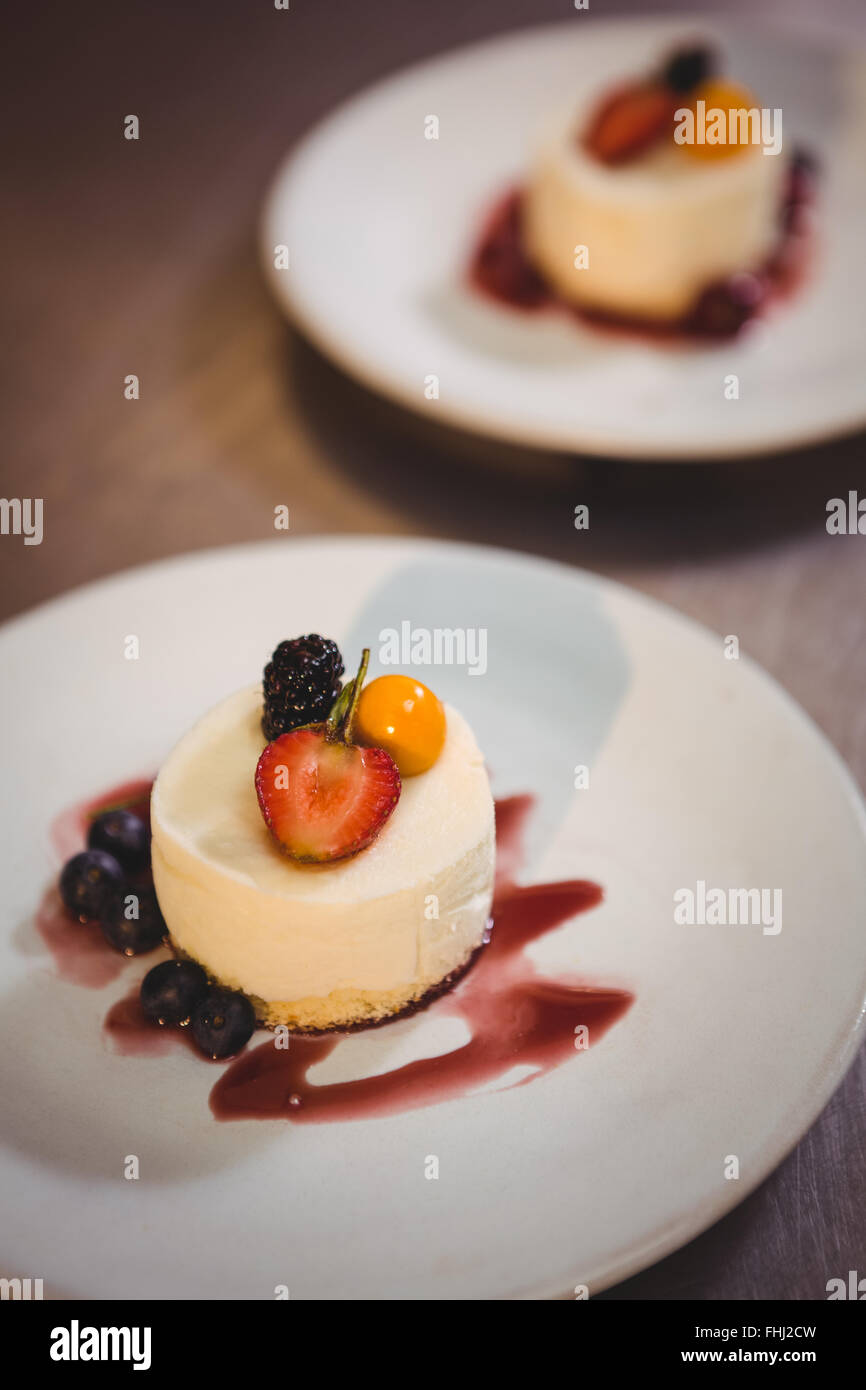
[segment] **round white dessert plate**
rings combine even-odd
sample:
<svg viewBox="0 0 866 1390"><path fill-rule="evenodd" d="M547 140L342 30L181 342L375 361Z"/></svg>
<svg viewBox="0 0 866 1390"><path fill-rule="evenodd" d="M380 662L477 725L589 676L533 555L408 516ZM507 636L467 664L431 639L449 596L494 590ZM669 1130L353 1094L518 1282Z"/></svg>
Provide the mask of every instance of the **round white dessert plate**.
<svg viewBox="0 0 866 1390"><path fill-rule="evenodd" d="M866 58L857 49L737 21L599 19L591 11L576 11L566 23L513 33L441 56L391 77L340 107L301 141L276 175L261 220L261 254L275 297L316 347L365 385L434 421L529 446L640 459L701 460L779 450L819 441L866 425L861 364L866 354L866 261L860 251L866 208ZM663 346L590 328L558 312L527 315L484 299L467 283L466 266L488 208L526 175L541 126L553 111L566 110L587 90L643 71L672 44L697 34L720 44L728 71L759 95L760 105L783 110L783 153L803 142L822 164L818 246L809 280L738 341L718 346ZM288 251L288 268L275 268L275 248ZM429 117L438 119L438 139L424 138Z"/></svg>
<svg viewBox="0 0 866 1390"><path fill-rule="evenodd" d="M280 540L190 556L127 572L43 606L0 629L0 696L5 747L0 872L2 879L0 1101L0 1273L44 1280L46 1296L272 1299L281 1285L296 1299L477 1299L563 1296L584 1284L592 1295L657 1260L721 1217L767 1176L817 1116L842 1076L860 1038L866 983L864 804L839 758L810 720L746 655L728 660L722 639L635 593L585 573L512 553L453 544L375 539ZM153 772L183 731L207 708L255 676L278 639L314 630L337 638L351 667L365 642L377 653L383 632L409 628L485 633L486 660L412 669L467 716L485 750L496 796L535 795L523 882L589 877L604 887L604 902L530 948L537 971L633 992L634 1005L597 1043L540 1078L385 1117L302 1126L284 1120L217 1122L207 1100L220 1069L180 1049L163 1056L117 1056L104 1042L101 1021L152 964L152 957L124 962L118 979L97 989L64 981L34 925L34 911L59 870L50 828L61 811L127 779ZM461 1044L463 1024L434 1007L409 1019L345 1038L310 1077L315 1082L372 1074ZM721 892L740 924L675 920L675 895L691 889L700 919L700 886ZM735 893L763 892L752 916Z"/></svg>

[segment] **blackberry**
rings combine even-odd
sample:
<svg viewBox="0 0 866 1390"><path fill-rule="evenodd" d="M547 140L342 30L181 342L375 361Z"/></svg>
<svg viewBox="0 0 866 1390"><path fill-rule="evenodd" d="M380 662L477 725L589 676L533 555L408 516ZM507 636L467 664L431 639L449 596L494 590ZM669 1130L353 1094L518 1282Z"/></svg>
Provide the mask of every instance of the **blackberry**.
<svg viewBox="0 0 866 1390"><path fill-rule="evenodd" d="M264 711L261 727L268 742L304 724L324 722L341 690L340 678L345 670L337 644L314 633L278 644L264 671Z"/></svg>
<svg viewBox="0 0 866 1390"><path fill-rule="evenodd" d="M668 60L663 70L662 79L666 85L675 92L684 94L691 91L712 74L716 67L715 56L710 48L697 46L677 50Z"/></svg>

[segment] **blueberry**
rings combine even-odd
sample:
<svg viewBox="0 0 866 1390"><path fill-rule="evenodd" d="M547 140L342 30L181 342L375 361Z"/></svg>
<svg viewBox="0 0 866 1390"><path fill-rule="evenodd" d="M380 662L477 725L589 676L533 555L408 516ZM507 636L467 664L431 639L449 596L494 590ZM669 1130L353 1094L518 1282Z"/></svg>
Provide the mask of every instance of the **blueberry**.
<svg viewBox="0 0 866 1390"><path fill-rule="evenodd" d="M160 945L168 932L154 892L150 887L139 889L128 889L101 923L103 933L110 946L128 957L151 951Z"/></svg>
<svg viewBox="0 0 866 1390"><path fill-rule="evenodd" d="M696 45L678 50L671 55L663 69L662 79L666 86L678 93L688 93L713 72L716 66L715 56L709 47Z"/></svg>
<svg viewBox="0 0 866 1390"><path fill-rule="evenodd" d="M208 989L208 981L205 971L194 962L181 960L168 960L152 968L142 981L140 996L142 1011L147 1018L162 1025L179 1025L188 1023L195 1008L204 997Z"/></svg>
<svg viewBox="0 0 866 1390"><path fill-rule="evenodd" d="M90 849L77 854L66 863L60 875L59 889L62 900L67 909L81 921L100 919L113 912L122 895L125 881L122 869L115 857L99 849Z"/></svg>
<svg viewBox="0 0 866 1390"><path fill-rule="evenodd" d="M790 164L783 216L788 213L792 206L797 207L814 199L818 180L819 170L818 160L804 149L800 146L794 150Z"/></svg>
<svg viewBox="0 0 866 1390"><path fill-rule="evenodd" d="M127 809L118 808L106 811L94 819L89 829L88 844L90 848L102 850L112 855L127 873L137 873L148 865L150 858L150 832L144 821Z"/></svg>
<svg viewBox="0 0 866 1390"><path fill-rule="evenodd" d="M212 988L194 1011L191 1024L192 1033L199 1048L208 1056L215 1060L226 1058L240 1051L252 1035L256 1022L253 1006L244 994L221 988Z"/></svg>
<svg viewBox="0 0 866 1390"><path fill-rule="evenodd" d="M746 273L738 273L707 287L701 295L692 314L691 326L698 333L716 337L732 336L751 318L758 312L766 296L766 285L760 277Z"/></svg>

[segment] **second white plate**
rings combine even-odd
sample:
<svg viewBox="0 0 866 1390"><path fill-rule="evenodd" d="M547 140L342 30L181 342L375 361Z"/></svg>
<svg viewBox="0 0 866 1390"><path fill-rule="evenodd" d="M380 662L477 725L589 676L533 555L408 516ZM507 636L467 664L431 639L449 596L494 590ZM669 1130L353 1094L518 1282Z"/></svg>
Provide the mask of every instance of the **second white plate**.
<svg viewBox="0 0 866 1390"><path fill-rule="evenodd" d="M819 45L814 38L684 20L608 21L577 12L570 22L511 34L446 55L392 77L342 107L305 139L278 173L262 217L262 256L277 298L315 344L363 384L430 418L515 443L625 457L697 459L758 453L809 443L859 428L866 422L866 400L860 367L866 353L866 269L859 243L866 217L866 60L861 52ZM678 40L697 32L720 44L729 71L759 94L763 105L783 108L785 148L802 141L819 156L823 168L818 266L809 284L740 342L713 348L663 348L611 337L556 316L527 317L484 301L466 285L465 267L483 215L493 199L525 174L540 121L575 97L588 78L639 73ZM425 140L424 123L429 114L439 117L439 140ZM274 247L288 247L289 269L274 269ZM739 376L739 400L725 399L725 378ZM426 398L425 382L438 378L439 399Z"/></svg>

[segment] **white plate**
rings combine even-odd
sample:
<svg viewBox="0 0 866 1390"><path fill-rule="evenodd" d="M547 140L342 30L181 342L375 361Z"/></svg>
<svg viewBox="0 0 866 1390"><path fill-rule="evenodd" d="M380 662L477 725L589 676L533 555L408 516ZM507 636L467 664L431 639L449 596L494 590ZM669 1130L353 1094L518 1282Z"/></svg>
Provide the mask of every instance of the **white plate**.
<svg viewBox="0 0 866 1390"><path fill-rule="evenodd" d="M689 20L609 21L578 12L568 23L510 34L443 56L390 78L343 106L305 138L278 173L265 208L261 237L263 260L276 296L313 342L361 382L432 419L528 445L640 458L698 459L755 453L817 441L866 424L862 363L866 354L866 263L861 252L866 218L866 61L863 54L777 31L768 34L744 25ZM463 274L486 207L526 172L538 126L550 110L565 108L587 82L639 72L680 37L694 37L696 30L720 42L732 72L759 94L763 105L782 108L785 148L803 140L822 159L821 244L814 278L741 341L717 347L664 348L604 335L555 315L532 318L489 303L467 287ZM733 373L741 379L739 400L724 399L724 378ZM439 141L423 138L426 115L439 116ZM289 270L274 270L274 247L289 247ZM425 378L439 377L439 400L425 399Z"/></svg>
<svg viewBox="0 0 866 1390"><path fill-rule="evenodd" d="M726 660L721 639L621 587L563 567L482 547L375 539L279 541L192 556L120 575L45 606L0 631L1 717L6 742L0 869L3 885L0 1200L0 1268L4 1274L45 1278L46 1290L85 1296L267 1298L283 1283L295 1298L489 1298L563 1294L579 1282L595 1292L663 1256L721 1216L767 1175L821 1110L854 1053L866 987L864 807L837 755L794 703L747 659ZM186 1054L123 1058L106 1051L99 1028L107 1009L148 968L146 957L101 990L60 981L31 919L57 868L48 827L59 810L126 778L154 770L180 733L209 705L255 676L278 638L314 629L338 638L348 659L405 618L418 627L487 627L490 669L482 678L445 666L422 676L468 714L486 751L497 795L529 790L539 795L526 880L590 876L605 885L606 901L536 948L546 971L575 966L588 981L634 990L635 1004L594 1048L530 1084L375 1120L296 1127L277 1121L218 1124L207 1109L213 1070ZM678 926L673 919L673 891L702 879L712 886L782 888L784 925L776 936L753 926ZM442 1044L436 1010L342 1042L322 1067L373 1071ZM573 790L575 764L591 766L590 790ZM123 1180L124 1158L139 1157L140 1180ZM440 1180L424 1180L428 1154L439 1155ZM141 658L124 660L124 639L137 634ZM740 1179L724 1179L726 1156L738 1156Z"/></svg>

